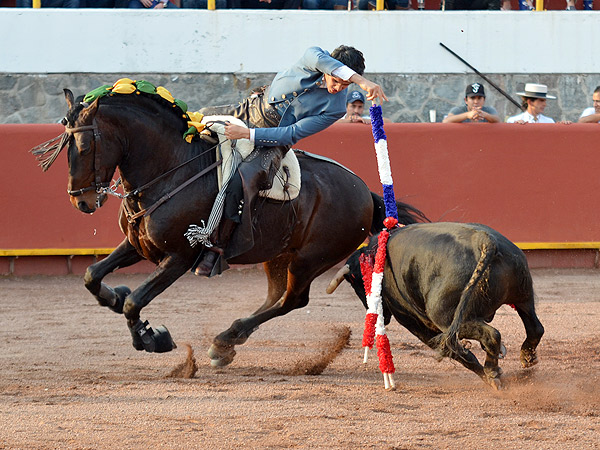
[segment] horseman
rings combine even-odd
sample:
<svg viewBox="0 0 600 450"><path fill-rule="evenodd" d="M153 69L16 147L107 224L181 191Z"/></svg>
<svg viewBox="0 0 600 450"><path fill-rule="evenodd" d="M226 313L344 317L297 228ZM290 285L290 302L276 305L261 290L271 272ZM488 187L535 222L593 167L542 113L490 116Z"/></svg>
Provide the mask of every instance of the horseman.
<svg viewBox="0 0 600 450"><path fill-rule="evenodd" d="M195 271L196 275L210 275L219 255L223 253L237 224L241 223L240 212L247 216L255 198L260 190L270 189L273 179L282 159L291 145L330 126L346 113L346 95L342 92L352 83L359 85L367 94L367 100L387 99L381 87L363 77L365 66L363 54L355 48L341 45L330 54L317 46L309 48L301 59L291 68L276 75L270 86L263 87L237 105L204 108L199 111L205 115L229 115L243 120L249 128L228 123L225 128L225 137L230 140L247 139L255 145L255 150L239 167L239 176L234 177L227 187L224 216L213 239L214 245L205 252Z"/></svg>

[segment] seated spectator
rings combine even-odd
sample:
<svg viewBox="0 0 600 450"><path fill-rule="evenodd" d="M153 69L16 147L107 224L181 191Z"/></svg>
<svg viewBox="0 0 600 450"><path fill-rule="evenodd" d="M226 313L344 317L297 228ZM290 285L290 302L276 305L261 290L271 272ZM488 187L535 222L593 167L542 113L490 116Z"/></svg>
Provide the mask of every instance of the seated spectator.
<svg viewBox="0 0 600 450"><path fill-rule="evenodd" d="M180 7L184 9L208 9L208 0L180 0ZM215 0L215 7L216 9L239 8L239 4L230 0ZM233 2L236 5L232 5Z"/></svg>
<svg viewBox="0 0 600 450"><path fill-rule="evenodd" d="M391 10L406 10L410 9L410 0L384 0L384 9ZM358 10L376 10L376 0L358 0Z"/></svg>
<svg viewBox="0 0 600 450"><path fill-rule="evenodd" d="M41 8L77 8L81 7L81 0L41 0ZM16 0L16 7L24 7L33 8L32 0Z"/></svg>
<svg viewBox="0 0 600 450"><path fill-rule="evenodd" d="M168 0L130 0L128 8L140 9L141 8L157 9L174 8L179 8L175 4Z"/></svg>
<svg viewBox="0 0 600 450"><path fill-rule="evenodd" d="M582 113L578 121L580 123L600 123L600 86L597 86L593 93L593 106L585 109Z"/></svg>
<svg viewBox="0 0 600 450"><path fill-rule="evenodd" d="M443 120L443 123L485 122L494 123L501 122L496 110L490 106L485 106L485 93L484 86L478 83L474 83L466 86L465 96L464 100L465 104L461 106L452 108Z"/></svg>
<svg viewBox="0 0 600 450"><path fill-rule="evenodd" d="M230 6L232 8L255 9L300 9L301 0L234 0Z"/></svg>
<svg viewBox="0 0 600 450"><path fill-rule="evenodd" d="M346 10L348 7L348 0L302 0L302 9L309 10L315 10L319 9L326 10Z"/></svg>
<svg viewBox="0 0 600 450"><path fill-rule="evenodd" d="M507 123L516 123L520 124L531 123L556 123L553 119L542 114L546 107L547 99L556 99L556 97L547 94L547 86L542 84L527 83L525 86L524 92L518 92L516 93L522 97L522 106L525 111L520 114L507 118ZM559 123L570 124L570 121L562 121Z"/></svg>
<svg viewBox="0 0 600 450"><path fill-rule="evenodd" d="M363 116L365 105L365 95L360 91L355 90L348 92L347 96L346 113L342 118L337 121L337 123L354 123L371 124L370 116ZM383 118L383 123L389 123L391 122L388 118Z"/></svg>
<svg viewBox="0 0 600 450"><path fill-rule="evenodd" d="M499 0L445 0L443 2L445 10L501 10L501 4L505 4Z"/></svg>

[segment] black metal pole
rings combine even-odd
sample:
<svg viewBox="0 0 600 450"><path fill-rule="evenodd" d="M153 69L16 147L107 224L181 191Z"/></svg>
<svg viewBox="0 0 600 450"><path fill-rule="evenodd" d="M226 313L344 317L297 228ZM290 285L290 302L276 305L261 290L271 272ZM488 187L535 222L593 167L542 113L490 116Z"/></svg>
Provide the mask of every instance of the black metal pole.
<svg viewBox="0 0 600 450"><path fill-rule="evenodd" d="M524 111L524 109L521 104L520 104L493 82L466 61L461 57L441 42L439 44L458 59L470 68L499 92L507 98L507 99L521 110Z"/></svg>

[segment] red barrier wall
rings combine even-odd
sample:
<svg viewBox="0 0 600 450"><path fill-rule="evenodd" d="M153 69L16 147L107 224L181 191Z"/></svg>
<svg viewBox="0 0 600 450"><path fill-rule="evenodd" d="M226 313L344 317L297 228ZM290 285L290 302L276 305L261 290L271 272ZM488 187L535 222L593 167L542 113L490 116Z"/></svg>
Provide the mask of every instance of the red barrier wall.
<svg viewBox="0 0 600 450"><path fill-rule="evenodd" d="M390 124L385 126L396 197L420 208L433 220L486 223L514 241L527 242L567 242L600 241L600 223L597 218L600 201L600 178L597 173L600 166L600 153L597 142L600 129L596 124L528 124ZM301 142L298 146L308 151L328 155L346 165L362 177L374 191L381 193L370 127L354 124L340 124Z"/></svg>
<svg viewBox="0 0 600 450"><path fill-rule="evenodd" d="M595 218L600 205L598 193L600 185L597 169L600 165L600 152L596 149L599 129L595 124L552 125L476 124L386 124L386 131L394 181L396 197L421 209L432 220L479 222L492 226L512 240L525 245L535 266L597 266L600 224ZM48 172L42 173L28 149L61 133L61 125L0 125L0 205L0 273L48 273L48 265L26 255L103 254L107 248L114 248L123 238L117 223L119 200L111 197L106 205L91 216L83 214L72 207L66 193L67 175L66 154L61 155ZM336 159L362 177L374 191L381 193L372 136L369 125L339 124L298 143L296 147ZM92 256L84 256L86 264L70 259L64 264L52 265L56 273L81 272ZM547 250L543 258L533 250Z"/></svg>

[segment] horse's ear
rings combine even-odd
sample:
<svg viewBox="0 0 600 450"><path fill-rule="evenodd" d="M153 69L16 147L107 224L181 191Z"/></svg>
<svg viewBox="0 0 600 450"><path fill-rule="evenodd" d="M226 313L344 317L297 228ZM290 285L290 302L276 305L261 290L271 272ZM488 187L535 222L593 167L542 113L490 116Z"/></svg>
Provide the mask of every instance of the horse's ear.
<svg viewBox="0 0 600 450"><path fill-rule="evenodd" d="M68 89L63 89L63 90L65 97L69 110L73 107L74 101L74 97L72 92Z"/></svg>
<svg viewBox="0 0 600 450"><path fill-rule="evenodd" d="M80 112L79 116L85 123L89 123L94 118L98 108L99 101L98 97L92 104L86 107Z"/></svg>

